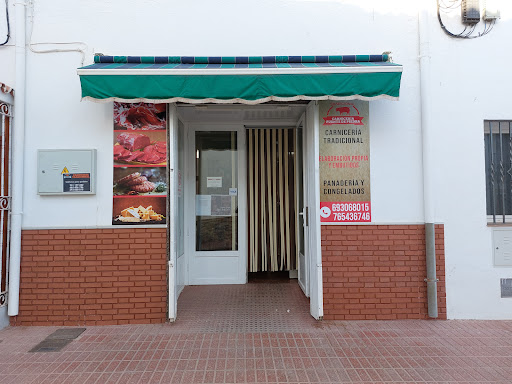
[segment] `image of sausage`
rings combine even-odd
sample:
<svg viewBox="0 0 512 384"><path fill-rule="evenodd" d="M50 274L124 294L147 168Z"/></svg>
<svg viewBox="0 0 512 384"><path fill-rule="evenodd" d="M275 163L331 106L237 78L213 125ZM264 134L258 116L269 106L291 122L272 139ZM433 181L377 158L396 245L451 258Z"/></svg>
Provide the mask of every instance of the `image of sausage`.
<svg viewBox="0 0 512 384"><path fill-rule="evenodd" d="M142 175L138 172L134 172L134 173L128 175L120 179L116 182L116 184L121 185L125 185L130 182L137 178L138 178Z"/></svg>

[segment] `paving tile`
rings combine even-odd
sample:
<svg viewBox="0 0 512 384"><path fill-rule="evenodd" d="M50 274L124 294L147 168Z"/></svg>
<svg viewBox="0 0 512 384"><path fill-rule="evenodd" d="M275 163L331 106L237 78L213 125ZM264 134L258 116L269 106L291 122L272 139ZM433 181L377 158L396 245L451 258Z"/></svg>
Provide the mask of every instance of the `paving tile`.
<svg viewBox="0 0 512 384"><path fill-rule="evenodd" d="M309 303L295 283L266 284L235 286L186 287L179 299L179 319L174 324L89 327L60 352L27 353L30 349L56 331L58 327L10 327L0 331L0 355L0 383L74 383L145 383L294 383L452 383L511 383L512 321L316 321L309 316Z"/></svg>

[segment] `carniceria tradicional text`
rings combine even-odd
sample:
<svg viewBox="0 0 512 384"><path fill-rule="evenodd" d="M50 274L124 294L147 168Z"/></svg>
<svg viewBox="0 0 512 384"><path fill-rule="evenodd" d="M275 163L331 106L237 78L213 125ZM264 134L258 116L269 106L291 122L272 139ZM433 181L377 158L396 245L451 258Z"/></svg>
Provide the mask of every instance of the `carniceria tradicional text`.
<svg viewBox="0 0 512 384"><path fill-rule="evenodd" d="M326 137L323 138L325 144L348 144L363 143L363 140L361 136L361 129L326 129L324 133ZM360 136L358 137L331 137L333 136Z"/></svg>

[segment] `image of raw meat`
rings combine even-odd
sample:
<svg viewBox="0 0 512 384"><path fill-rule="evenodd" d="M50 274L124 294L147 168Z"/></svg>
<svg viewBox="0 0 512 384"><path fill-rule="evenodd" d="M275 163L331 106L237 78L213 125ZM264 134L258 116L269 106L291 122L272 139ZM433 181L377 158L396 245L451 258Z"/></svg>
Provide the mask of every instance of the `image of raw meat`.
<svg viewBox="0 0 512 384"><path fill-rule="evenodd" d="M165 165L167 158L166 131L155 131L142 133L130 132L121 132L117 131L114 137L113 158L116 163L147 164L156 165L154 164Z"/></svg>
<svg viewBox="0 0 512 384"><path fill-rule="evenodd" d="M157 130L166 129L166 104L136 103L122 103L114 102L114 129L141 130Z"/></svg>
<svg viewBox="0 0 512 384"><path fill-rule="evenodd" d="M121 160L127 158L133 154L128 150L123 147L123 146L116 144L113 149L114 160Z"/></svg>
<svg viewBox="0 0 512 384"><path fill-rule="evenodd" d="M117 138L117 142L128 150L132 151L144 148L150 144L150 138L144 134L132 133L125 132L118 135Z"/></svg>
<svg viewBox="0 0 512 384"><path fill-rule="evenodd" d="M143 151L144 155L140 157L138 161L150 164L156 164L161 163L166 161L167 156L165 152L163 154L160 150L159 152L159 147L155 144L147 146L146 146Z"/></svg>

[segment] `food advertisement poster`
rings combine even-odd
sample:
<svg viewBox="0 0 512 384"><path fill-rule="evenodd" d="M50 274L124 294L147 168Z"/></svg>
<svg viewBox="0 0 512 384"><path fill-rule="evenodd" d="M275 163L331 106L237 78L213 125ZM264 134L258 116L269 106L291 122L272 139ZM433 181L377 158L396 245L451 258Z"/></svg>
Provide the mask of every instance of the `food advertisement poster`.
<svg viewBox="0 0 512 384"><path fill-rule="evenodd" d="M364 101L357 101L319 101L319 136L320 198L320 218L322 224L350 223L355 222L371 222L370 165L369 102Z"/></svg>
<svg viewBox="0 0 512 384"><path fill-rule="evenodd" d="M168 186L167 181L167 125L166 104L133 103L114 103L113 168L113 224L117 225L136 224L166 224L166 204Z"/></svg>

